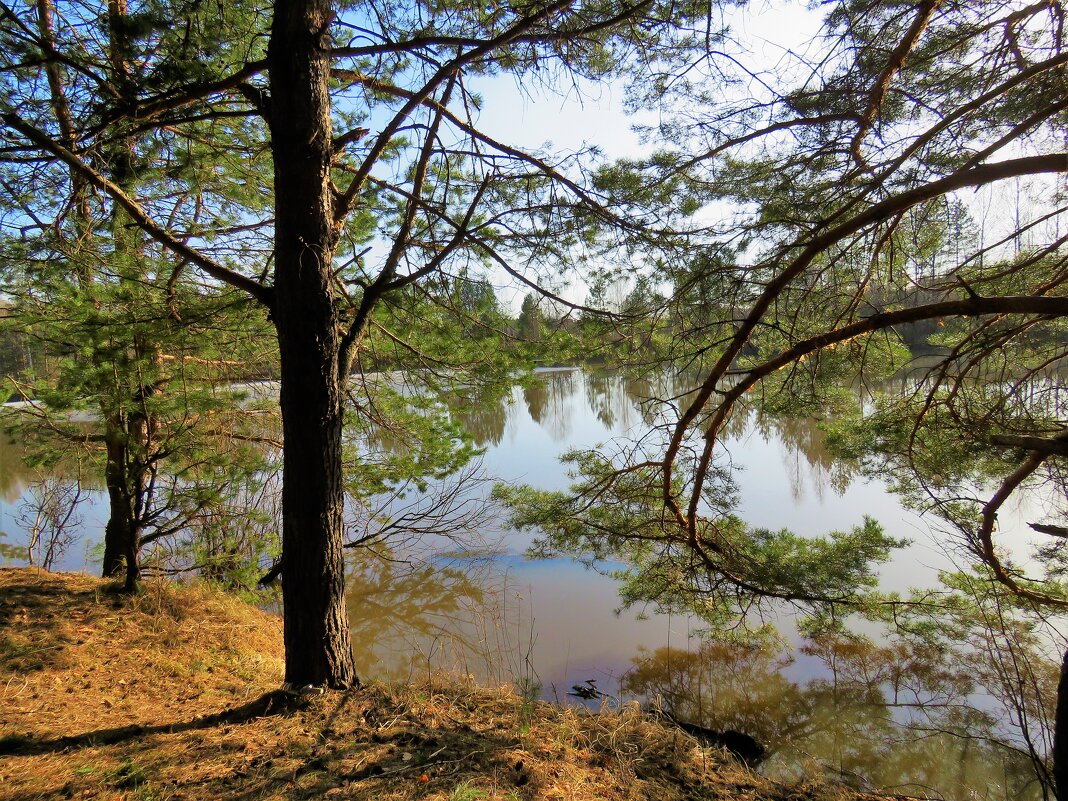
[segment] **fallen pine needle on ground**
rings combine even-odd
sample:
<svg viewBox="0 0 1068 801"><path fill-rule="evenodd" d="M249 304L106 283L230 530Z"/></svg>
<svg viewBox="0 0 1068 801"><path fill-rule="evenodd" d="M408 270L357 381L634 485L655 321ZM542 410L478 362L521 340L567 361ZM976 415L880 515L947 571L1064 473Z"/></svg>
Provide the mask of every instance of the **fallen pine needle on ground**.
<svg viewBox="0 0 1068 801"><path fill-rule="evenodd" d="M291 693L282 691L281 620L202 583L148 582L140 594L124 598L102 579L19 568L0 570L0 798L10 801L81 798L150 801L186 799L351 799L452 801L554 799L562 801L712 801L857 801L882 798L820 781L785 786L755 775L719 749L705 748L684 732L647 716L634 705L597 713L524 700L510 688L490 688L447 676L413 686L372 682L349 692Z"/></svg>

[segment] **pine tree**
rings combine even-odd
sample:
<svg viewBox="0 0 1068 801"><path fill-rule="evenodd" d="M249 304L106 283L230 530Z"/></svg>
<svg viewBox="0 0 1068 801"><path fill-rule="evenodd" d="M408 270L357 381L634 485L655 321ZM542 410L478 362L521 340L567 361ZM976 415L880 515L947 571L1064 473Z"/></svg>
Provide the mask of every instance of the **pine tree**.
<svg viewBox="0 0 1068 801"><path fill-rule="evenodd" d="M264 307L275 327L281 360L281 412L283 433L282 564L287 682L345 687L355 682L343 604L342 447L345 383L375 335L374 316L387 299L413 285L488 264L552 295L538 280L542 265L566 266L589 246L595 221L610 222L623 238L645 237L643 221L619 217L582 175L581 156L566 163L499 142L476 127L477 98L467 81L501 71L535 82L543 75L647 76L704 49L714 32L687 28L687 20L701 17L705 6L649 3L556 3L478 8L457 4L339 7L322 0L276 0L270 22L240 4L228 6L222 29L243 32L216 53L204 31L205 11L197 4L152 4L131 16L136 42L174 39L176 57L140 62L144 78L121 90L105 81L106 109L82 94L73 141L34 112L40 67L57 59L91 84L100 58L96 38L78 36L83 15L74 12L71 38L53 48L14 14L1 23L13 57L6 78L11 89L1 116L9 152L26 153L46 166L72 169L90 191L107 195L152 243L210 281L242 289ZM126 125L139 132L183 136L205 122L210 130L201 140L225 162L235 150L229 126L265 125L260 153L270 152L274 175L269 182L250 175L254 198L273 197L272 254L255 265L228 258L221 246L249 225L244 218L222 225L223 200L204 207L198 225L181 227L168 212L175 207L141 186L129 192L89 157L97 142L113 142ZM380 262L366 265L364 244L373 233L387 245ZM228 43L215 29L210 41Z"/></svg>
<svg viewBox="0 0 1068 801"><path fill-rule="evenodd" d="M1011 495L1040 477L1063 489L1064 382L1053 366L1064 362L1067 315L1063 192L1066 64L1061 4L842 1L820 7L826 19L817 45L829 54L816 60L788 52L776 67L747 63L744 51L727 49L738 60L712 59L645 86L645 101L659 109L659 150L650 157L602 166L595 181L623 214L639 219L660 215L688 237L641 250L650 280L673 287L672 297L651 303L622 341L639 339L661 314L671 319L671 339L647 361L700 368L692 385L660 399L659 440L625 450L571 454L576 480L570 495L509 491L519 523L545 529L547 548L628 560L627 598L682 605L729 627L760 598L787 598L812 608L863 607L874 577L869 559L889 559L894 540L867 522L821 540L748 527L733 510L731 473L719 457L731 420L758 402L766 410L835 417L875 411L852 437L854 452L867 451L873 470L909 481L915 497L940 510L988 576L1010 594L1047 608L1065 608L1063 540L1040 550L1033 574L1023 570L997 542L996 516ZM878 408L851 402L845 383L889 377L913 358L905 338L924 336L937 363L909 393ZM1001 204L994 232L968 217L978 191L985 202ZM1056 538L1066 533L1062 508L1037 525ZM964 489L994 481L1000 489L962 501Z"/></svg>
<svg viewBox="0 0 1068 801"><path fill-rule="evenodd" d="M122 206L91 190L82 171L70 165L30 172L16 159L7 163L10 225L24 220L18 240L7 239L7 293L18 300L7 322L43 346L38 365L16 385L36 399L27 422L42 442L37 458L54 461L79 448L100 468L110 504L103 553L103 575L123 573L126 590L137 587L141 548L184 529L238 486L247 486L264 461L235 435L246 429L229 395L216 387L257 367L249 361L263 359L239 297L218 292L192 293L180 278L185 266L153 245ZM213 190L200 183L205 171L194 164L195 141L146 136L129 123L117 126L107 138L94 141L75 126L75 105L85 97L86 76L48 56L60 43L52 3L42 0L26 15L26 25L36 22L37 39L13 41L13 52L26 59L13 73L24 78L43 71L48 79L41 92L16 95L71 150L99 165L99 174L123 193L146 191L162 195L174 216L208 202ZM102 78L113 88L111 102L94 111L102 117L133 101L144 78L137 70L163 69L181 44L163 34L158 10L143 9L131 14L124 3L112 3L101 20ZM93 423L88 427L71 424L71 412L81 409ZM178 175L185 175L183 190L168 198ZM78 31L68 27L63 33L68 46Z"/></svg>

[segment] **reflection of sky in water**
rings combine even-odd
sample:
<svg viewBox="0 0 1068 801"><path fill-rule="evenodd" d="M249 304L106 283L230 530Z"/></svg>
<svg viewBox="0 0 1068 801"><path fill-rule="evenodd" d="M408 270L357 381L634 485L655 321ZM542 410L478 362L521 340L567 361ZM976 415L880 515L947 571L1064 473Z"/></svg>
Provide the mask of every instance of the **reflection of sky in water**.
<svg viewBox="0 0 1068 801"><path fill-rule="evenodd" d="M881 571L886 588L902 590L912 586L934 584L938 571L951 566L944 552L945 539L931 530L936 521L905 508L879 481L841 479L836 474L817 427L808 421L791 420L757 423L750 418L742 431L733 433L721 448L721 457L740 469L735 476L740 490L739 514L751 525L774 529L789 528L803 534L816 535L857 525L865 514L876 518L891 535L913 540L911 547ZM639 436L649 428L634 397L626 392L627 382L616 376L594 378L577 371L550 371L541 375L541 387L535 390L516 388L503 404L507 417L501 437L487 441L486 472L501 479L548 489L565 489L569 480L558 458L565 450L605 444L618 437ZM1026 526L1027 514L1035 515L1034 504L1021 500L1004 511L999 522L999 542L1016 542L1020 556L1031 539ZM515 536L510 540L520 551L526 542Z"/></svg>
<svg viewBox="0 0 1068 801"><path fill-rule="evenodd" d="M26 564L26 552L33 515L30 505L34 499L35 485L43 479L58 479L69 485L77 481L76 476L81 476L82 498L71 521L72 542L53 568L58 570L96 572L103 556L97 552L108 513L106 498L101 490L101 480L93 476L86 476L76 465L62 461L49 472L49 468L28 466L25 461L30 454L28 448L5 434L0 436L0 565Z"/></svg>
<svg viewBox="0 0 1068 801"><path fill-rule="evenodd" d="M721 453L737 468L741 516L753 525L814 535L858 525L864 515L874 516L890 534L913 541L880 571L884 588L900 590L936 584L938 571L953 566L930 520L902 506L881 481L851 480L834 466L823 445L822 434L809 421L749 421L735 426ZM511 638L512 647L521 651L529 645L527 630L535 633L532 661L547 697L563 698L570 686L594 678L602 689L615 695L635 668L635 657L668 646L685 652L699 647L690 635L700 622L649 614L644 620L634 608L615 614L619 601L613 581L566 559L528 562L520 558L532 535L511 532L504 539L511 555L496 561L522 597L510 594L503 601L523 623ZM565 489L569 480L558 458L565 450L608 444L613 438L641 436L649 427L635 396L649 387L632 386L617 376L594 378L577 371L543 373L540 387L514 390L502 405L507 417L494 432L484 432L486 472L502 479L549 489ZM894 771L909 772L909 781L951 787L963 793L964 784L949 773L973 773L977 798L1016 798L1022 783L1019 766L1004 768L988 750L971 754L967 745L946 737L930 739L930 746L872 745L871 759L889 765L880 774L870 773L861 755L845 753L854 731L832 729L826 737L805 739L797 751L784 750L767 770L788 777L805 758L837 766L837 770L865 773L880 783L893 783ZM800 653L784 671L784 679L801 686L825 680L830 672L825 660ZM1028 540L1025 520L1036 511L1026 501L1002 512L1000 539L1017 542L1019 551ZM877 719L904 719L876 702L866 714ZM830 720L839 715L831 700L823 697L818 715ZM1001 788L1000 771L1013 773L1012 790ZM891 725L887 736L898 738L903 733ZM788 620L782 620L784 634L793 630Z"/></svg>
<svg viewBox="0 0 1068 801"><path fill-rule="evenodd" d="M938 570L951 566L939 537L930 530L932 521L904 508L880 481L842 481L824 448L817 427L803 420L757 421L751 418L740 425L735 422L720 454L737 470L741 516L752 525L775 529L786 527L810 536L857 525L864 514L874 516L890 534L912 540L912 545L881 570L885 588L900 590L935 583ZM651 408L638 402L648 395L670 396L679 390L676 386L655 386L609 373L589 374L575 369L540 370L539 380L511 390L506 398L453 409L486 450L483 460L485 473L494 478L549 489L565 489L570 481L559 458L566 450L608 444L615 438L639 437L648 431ZM572 654L580 664L622 665L653 629L666 623L634 622L635 611L624 612L619 620L609 616L618 604L612 581L563 559L545 563L514 559L508 565L518 582L532 586L543 646L551 630L569 638L546 648L562 664L561 654ZM19 522L19 496L32 480L32 473L22 466L19 446L5 440L0 445L0 557L16 563L27 536ZM1004 510L999 523L999 542L1017 542L1017 557L1030 539L1025 520L1036 511L1024 499ZM107 510L103 497L83 505L84 531L94 543L99 540ZM73 544L60 566L64 569L93 568L92 549L82 541ZM509 552L522 555L532 535L505 531ZM567 626L567 618L578 615L587 623L580 627ZM591 625L589 620L612 619L611 624Z"/></svg>
<svg viewBox="0 0 1068 801"><path fill-rule="evenodd" d="M536 675L545 697L563 699L571 686L592 679L613 696L637 669L635 659L669 646L685 656L701 647L690 635L700 623L631 609L615 614L619 601L614 581L565 558L533 562L522 557L532 535L490 530L489 536L504 533L504 554L487 560L435 559L427 565L352 560L348 605L361 676L405 679L441 668L470 673L482 681L505 682ZM748 421L734 422L722 456L738 468L739 512L751 525L815 535L856 525L865 514L875 517L893 535L913 539L913 544L882 569L883 586L892 589L934 585L937 571L951 565L928 520L905 508L877 481L851 481L830 460L817 429L807 421ZM544 371L537 382L513 389L504 399L478 405L458 404L452 409L485 448L484 471L497 479L549 489L566 489L569 480L559 458L566 450L608 444L616 437L637 437L648 431L651 409L638 403L639 396L673 394L673 387L655 387L609 374L597 376L571 370ZM18 495L31 479L14 454L0 447L0 556L11 562L12 546L24 547L25 535L18 523ZM63 569L93 568L91 549L103 526L107 505L100 499L82 510L88 537L73 544L62 564ZM800 653L780 674L793 691L829 676L825 661ZM1025 523L1035 512L1026 500L1001 514L999 537L1020 543L1027 542ZM842 757L842 743L851 735L834 730L826 743L809 742L825 762L839 760L841 769L862 769L853 756ZM780 773L790 774L801 755L779 754ZM945 758L959 767L968 759L954 751ZM915 756L925 771L935 771L928 756ZM837 712L828 706L820 714L833 717Z"/></svg>

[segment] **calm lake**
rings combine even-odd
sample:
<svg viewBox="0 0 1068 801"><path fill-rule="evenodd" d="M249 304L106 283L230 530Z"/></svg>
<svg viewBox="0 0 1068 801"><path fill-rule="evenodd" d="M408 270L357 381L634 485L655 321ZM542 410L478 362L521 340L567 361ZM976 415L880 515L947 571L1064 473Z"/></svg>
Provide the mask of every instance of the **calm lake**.
<svg viewBox="0 0 1068 801"><path fill-rule="evenodd" d="M963 686L937 656L831 641L810 642L798 637L788 613L775 618L787 647L725 645L703 641L698 621L636 609L620 611L615 581L568 559L532 561L524 557L532 536L502 529L499 514L480 528L484 541L463 550L448 541L352 555L347 597L360 676L404 680L446 670L491 683L514 682L559 703L584 703L567 694L575 685L597 688L610 704L658 698L681 718L714 729L735 729L756 736L769 750L758 770L775 778L817 773L861 787L932 798L971 799L1042 798L1025 753L991 744L990 736L1020 744L1004 699ZM945 539L931 521L906 508L878 481L854 480L846 467L833 463L815 423L796 419L771 420L754 416L735 422L724 451L739 469L740 514L752 525L813 535L857 525L864 514L875 517L890 533L913 541L880 575L887 589L936 585L938 572L953 565ZM569 479L557 458L566 451L643 433L648 427L648 383L615 374L556 369L539 371L536 381L487 404L453 408L484 451L482 471L486 478L563 490ZM29 477L19 466L17 445L0 450L0 552L10 564L21 563L25 537L18 504ZM91 544L99 535L103 503L99 500L83 514L87 537L67 551L63 569L94 569ZM1020 505L1001 513L999 535L1022 550L1028 543L1026 523L1037 511Z"/></svg>

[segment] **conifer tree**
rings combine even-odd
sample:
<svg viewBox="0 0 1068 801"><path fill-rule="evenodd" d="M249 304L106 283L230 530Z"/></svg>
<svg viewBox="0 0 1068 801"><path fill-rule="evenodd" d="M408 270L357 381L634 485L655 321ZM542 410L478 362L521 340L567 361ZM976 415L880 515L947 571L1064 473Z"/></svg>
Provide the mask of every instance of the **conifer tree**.
<svg viewBox="0 0 1068 801"><path fill-rule="evenodd" d="M596 183L624 213L637 217L660 214L690 234L680 249L646 250L649 279L673 290L661 303L654 302L623 341L639 340L665 318L672 322L669 342L634 354L634 361L696 367L694 384L660 400L657 432L637 445L571 455L576 478L571 494L501 491L517 508L516 523L544 528L546 548L628 561L627 599L688 608L729 628L760 598L786 599L832 615L835 607L863 608L874 583L873 562L888 558L896 541L872 521L817 539L815 532L755 530L737 516L729 466L720 457L731 418L752 407L829 417L869 415L852 433L839 432L843 449L865 455L873 472L893 475L919 503L936 508L965 544L965 551L1003 590L1040 607L1065 608L1068 598L1063 581L1065 510L1059 506L1033 527L1052 536L1027 571L997 542L997 514L1018 489L1046 480L1063 498L1065 439L1063 363L1067 314L1064 187L1066 106L1062 3L842 1L824 5L821 37L771 65L715 58L645 88L645 100L660 107L657 153L601 168ZM867 386L910 365L909 342L926 345L933 365L900 397L877 406L851 403L842 385L862 374ZM982 227L982 203L997 209Z"/></svg>
<svg viewBox="0 0 1068 801"><path fill-rule="evenodd" d="M388 299L414 285L491 266L537 288L541 264L563 264L587 246L594 222L608 222L624 237L642 237L646 221L618 217L583 177L584 153L566 160L522 150L478 129L479 98L470 83L483 76L510 72L518 79L555 85L564 78L658 73L702 50L718 35L703 24L691 29L688 22L703 18L704 6L651 2L555 2L485 7L433 4L336 6L324 0L276 0L268 18L240 4L225 6L222 27L234 40L206 30L207 13L201 4L152 3L130 14L135 42L174 39L174 57L140 60L138 80L120 89L101 79L99 37L80 34L94 25L92 9L76 4L69 10L70 36L52 45L35 32L26 13L8 12L0 24L14 54L5 73L10 91L0 114L12 163L70 170L94 194L105 195L160 252L166 250L191 274L242 290L263 306L274 326L280 354L283 439L282 560L287 682L345 687L355 682L344 610L342 431L346 380L373 340L375 314ZM129 125L134 131L201 141L225 162L235 151L230 125L260 130L261 154L271 154L273 178L248 177L252 198L273 198L272 253L259 261L237 258L249 220L221 221L226 202L207 204L195 226L159 194L122 185L90 155ZM72 138L40 115L40 71L55 61L84 82ZM373 236L385 244L379 260L366 258L366 241Z"/></svg>
<svg viewBox="0 0 1068 801"><path fill-rule="evenodd" d="M29 170L15 158L7 163L8 224L21 224L18 241L8 239L5 289L17 302L7 322L44 347L35 372L21 377L20 391L36 398L28 411L30 427L42 441L41 459L60 459L79 448L99 467L110 505L103 543L103 575L123 574L126 590L137 587L142 547L180 531L239 486L247 486L264 461L246 445L250 432L237 420L241 415L216 387L261 367L249 361L263 357L239 298L219 292L195 293L180 278L185 265L156 248L123 207L91 189L82 172L68 164L57 171ZM111 130L108 137L90 142L75 124L75 111L88 89L85 74L48 56L62 40L69 46L87 32L68 27L59 35L51 0L41 0L24 16L26 38L11 40L13 54L25 60L11 71L18 77L43 73L47 80L39 94L21 97L71 150L97 165L101 175L124 193L147 191L162 197L175 217L213 200L201 180L209 171L195 165L196 140L146 135L127 121ZM165 35L157 11L143 8L131 13L125 3L111 3L98 23L101 45L100 79L110 86L115 107L132 102L146 64L162 70L181 44ZM72 424L71 411L86 410L91 425ZM185 174L180 192L173 178Z"/></svg>

